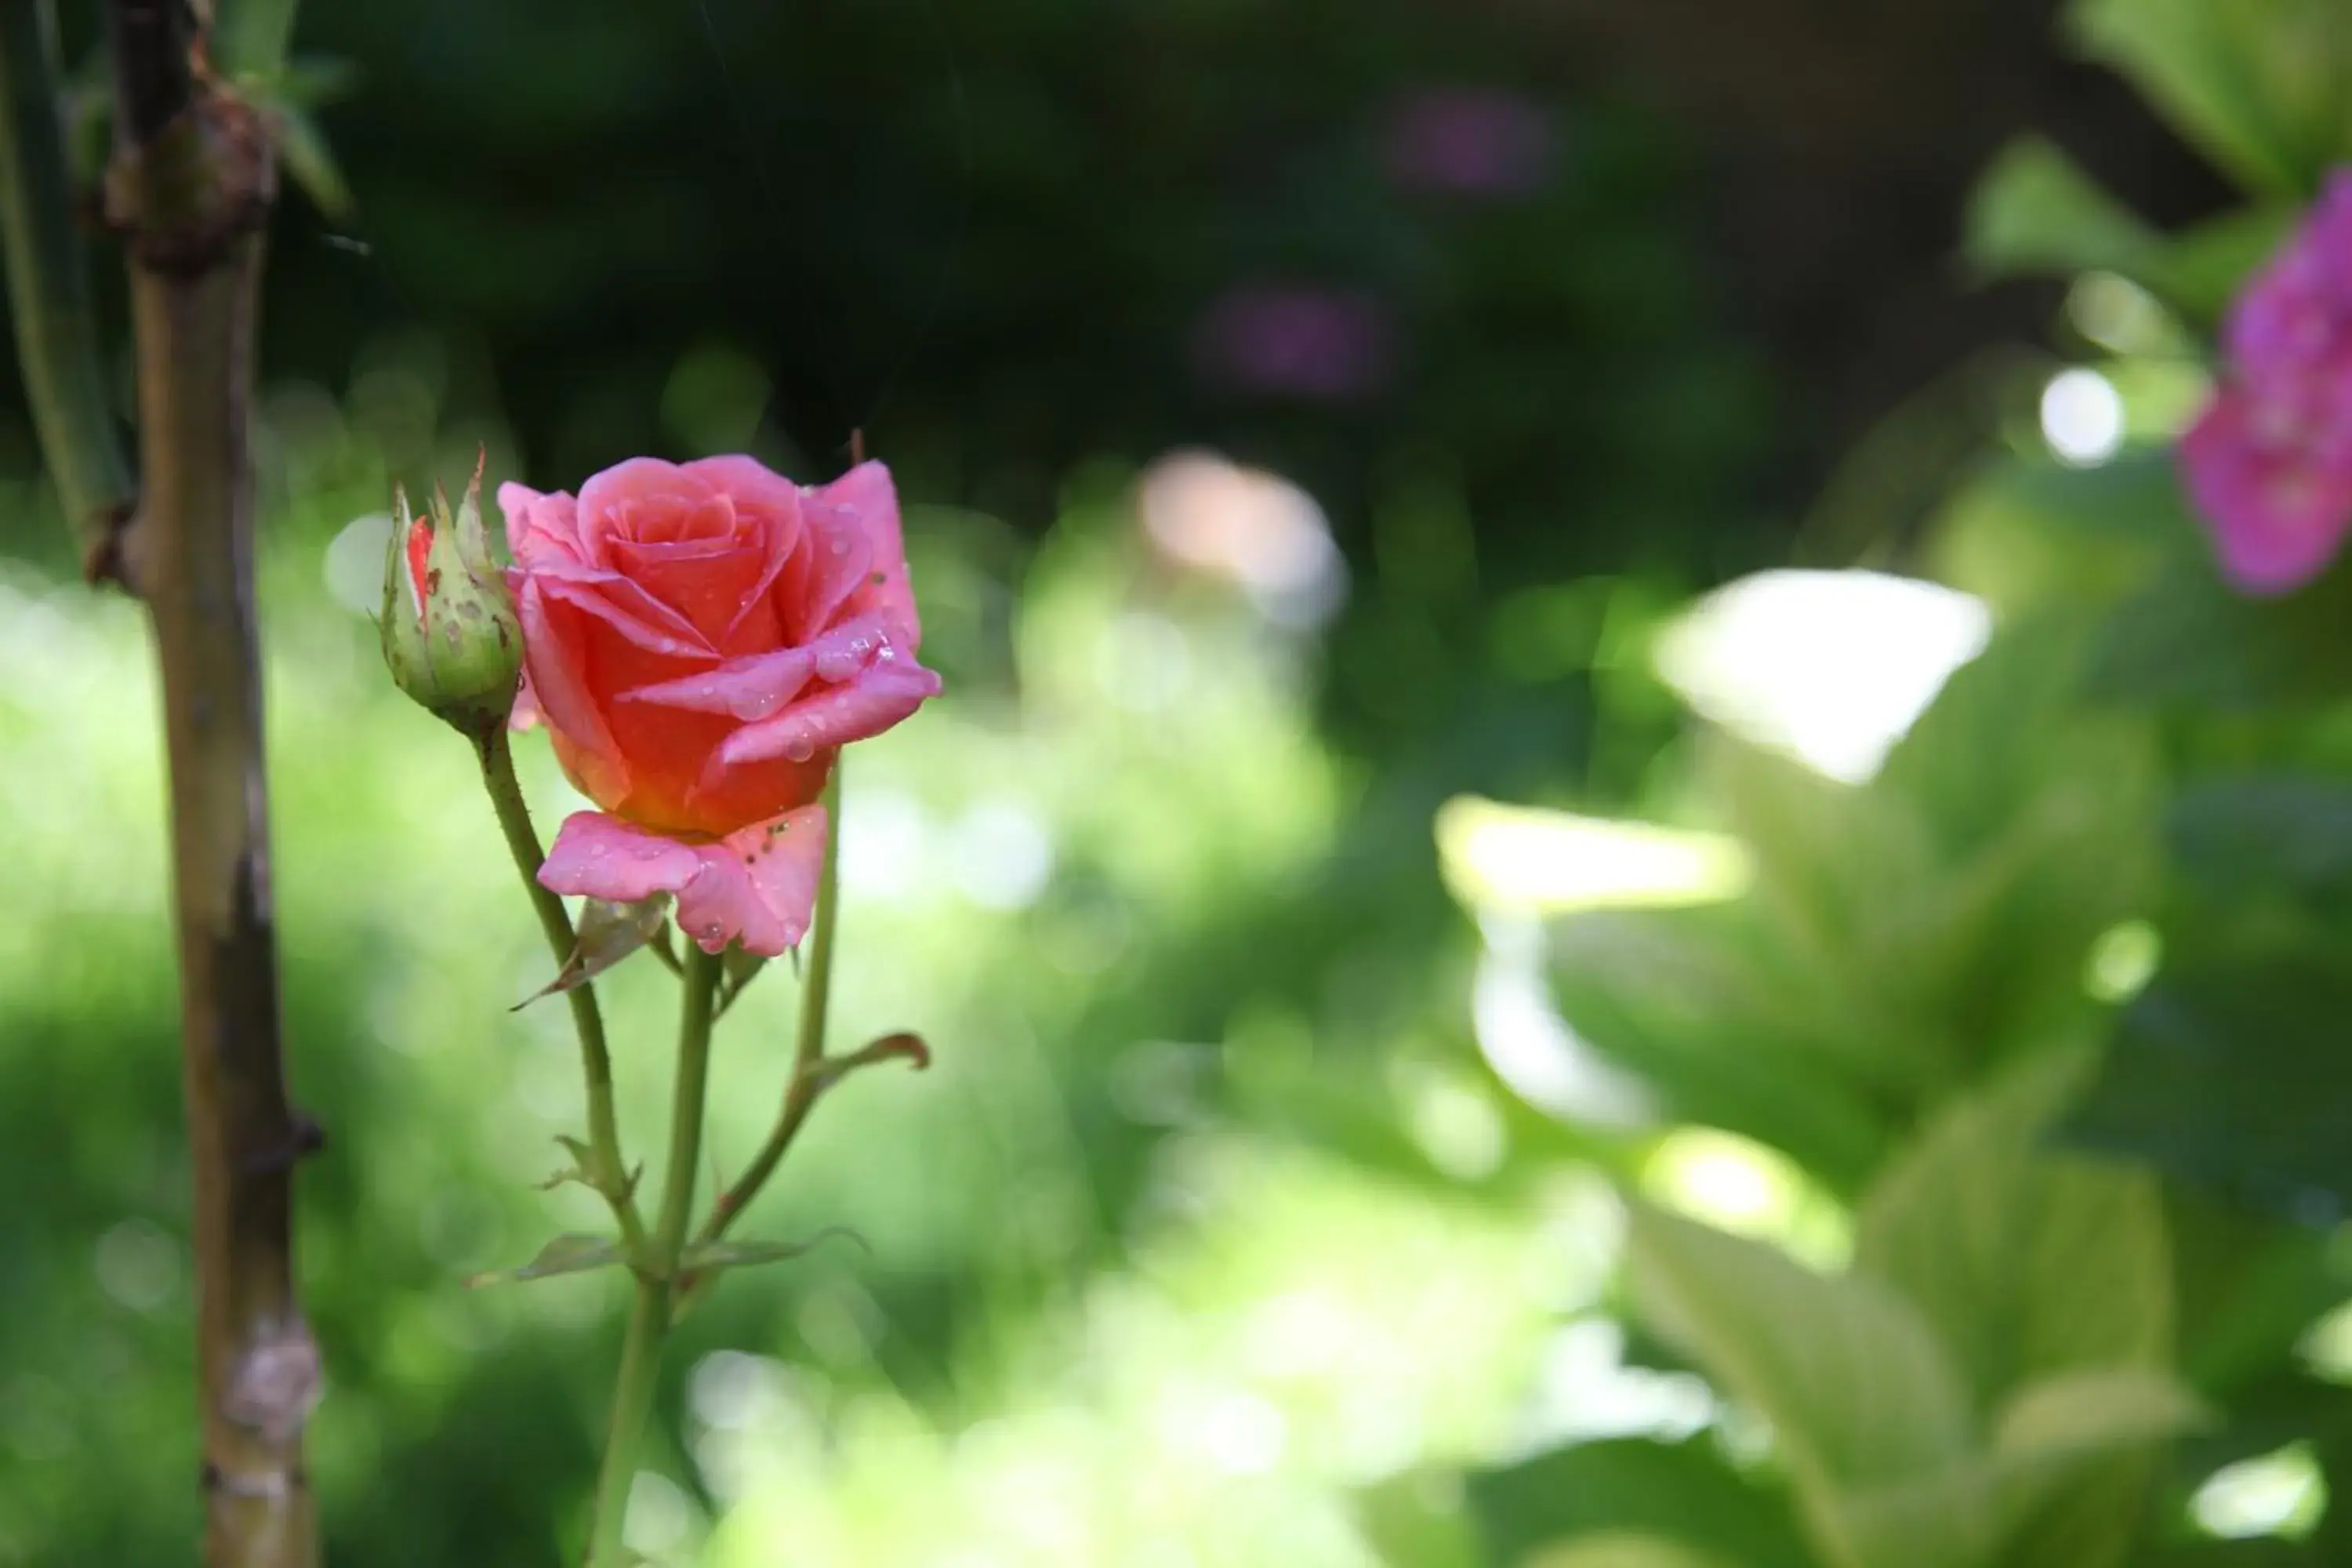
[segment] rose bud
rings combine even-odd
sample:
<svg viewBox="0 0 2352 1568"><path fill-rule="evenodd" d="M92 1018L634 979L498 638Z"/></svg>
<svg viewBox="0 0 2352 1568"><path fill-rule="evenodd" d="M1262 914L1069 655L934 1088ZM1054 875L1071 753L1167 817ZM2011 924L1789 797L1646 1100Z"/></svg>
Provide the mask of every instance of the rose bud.
<svg viewBox="0 0 2352 1568"><path fill-rule="evenodd" d="M488 553L479 506L480 461L454 519L446 495L436 484L430 513L412 517L404 491L395 489L395 524L389 550L380 627L384 658L402 691L462 731L476 737L506 721L512 708L523 659L521 629L504 578Z"/></svg>
<svg viewBox="0 0 2352 1568"><path fill-rule="evenodd" d="M827 833L821 795L841 747L887 731L940 689L938 676L917 662L921 627L908 577L896 491L882 464L865 462L828 486L800 487L745 456L675 464L636 458L588 479L576 497L504 484L498 494L515 562L511 575L527 647L527 689L567 775L598 807L564 822L539 878L549 889L623 903L673 892L680 928L706 951L774 956L797 944L808 926Z"/></svg>

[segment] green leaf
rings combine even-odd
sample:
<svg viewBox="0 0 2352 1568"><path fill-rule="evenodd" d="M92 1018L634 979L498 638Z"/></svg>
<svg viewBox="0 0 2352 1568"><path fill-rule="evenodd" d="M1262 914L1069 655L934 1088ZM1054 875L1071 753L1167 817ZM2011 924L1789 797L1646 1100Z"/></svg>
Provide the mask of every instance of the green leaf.
<svg viewBox="0 0 2352 1568"><path fill-rule="evenodd" d="M2179 1371L2206 1399L2236 1402L2242 1391L2260 1391L2277 1370L2295 1364L2295 1349L2313 1322L2347 1295L2342 1270L2330 1261L2327 1233L2320 1229L2282 1224L2177 1184L2168 1193L2168 1228L2173 1239ZM2352 1402L2345 1402L2347 1426L2352 1426Z"/></svg>
<svg viewBox="0 0 2352 1568"><path fill-rule="evenodd" d="M1411 1564L1414 1568L1486 1568L1488 1560L1458 1488L1450 1474L1409 1472L1356 1493L1353 1510L1356 1528L1381 1563Z"/></svg>
<svg viewBox="0 0 2352 1568"><path fill-rule="evenodd" d="M516 1269L484 1272L467 1280L470 1289L499 1283L524 1281L624 1265L627 1259L614 1238L586 1234L568 1233L552 1237L530 1263Z"/></svg>
<svg viewBox="0 0 2352 1568"><path fill-rule="evenodd" d="M2316 936L2250 931L2241 938L2220 937L2202 951L2173 953L2156 981L2125 1013L2098 1084L2070 1126L2071 1133L2097 1146L2138 1155L2171 1173L2290 1218L2332 1220L2352 1208L2352 1140L2326 1108L2352 1105L2352 1049L2347 1049L2346 1021L2352 1018L2352 979L2336 943Z"/></svg>
<svg viewBox="0 0 2352 1568"><path fill-rule="evenodd" d="M2181 132L2251 189L2282 195L2307 193L2345 143L2340 112L2345 62L2340 9L2326 0L2077 0L2067 17L2084 50L2125 74Z"/></svg>
<svg viewBox="0 0 2352 1568"><path fill-rule="evenodd" d="M2123 1560L2137 1532L2160 1444L2195 1428L2209 1417L2196 1399L2170 1375L2149 1368L2110 1368L2071 1372L2045 1380L2021 1392L2002 1411L1996 1424L1992 1460L1996 1502L2004 1538L2003 1568L2110 1568Z"/></svg>
<svg viewBox="0 0 2352 1568"><path fill-rule="evenodd" d="M1976 188L1967 220L1966 255L1973 266L1990 277L2023 273L2071 274L2089 270L2108 270L2146 284L2160 268L2165 238L2096 184L2058 147L2040 136L2026 136L2011 142L1997 157Z"/></svg>
<svg viewBox="0 0 2352 1568"><path fill-rule="evenodd" d="M1769 942L1756 910L1741 907L1584 914L1558 922L1550 929L1550 975L1556 1004L1580 1040L1645 1081L1673 1117L1737 1131L1789 1152L1834 1187L1852 1192L1874 1167L1884 1145L1883 1121L1837 1051L1837 994L1815 971L1795 963Z"/></svg>
<svg viewBox="0 0 2352 1568"><path fill-rule="evenodd" d="M281 98L268 106L277 123L278 156L289 175L328 219L338 224L347 223L356 213L356 203L330 142L310 110Z"/></svg>
<svg viewBox="0 0 2352 1568"><path fill-rule="evenodd" d="M2352 683L2352 642L2342 631L2352 621L2352 561L2340 559L2317 579L2294 593L2276 598L2249 597L2222 581L2209 554L2169 569L2116 611L2094 652L2092 684L2095 694L2137 702L2233 709L2333 701Z"/></svg>
<svg viewBox="0 0 2352 1568"><path fill-rule="evenodd" d="M2021 1389L2000 1411L1993 1426L1992 1453L1998 1464L2021 1475L2177 1436L2207 1420L2207 1413L2194 1395L2166 1372L2146 1367L2116 1366L2076 1369L2040 1379Z"/></svg>
<svg viewBox="0 0 2352 1568"><path fill-rule="evenodd" d="M2042 458L2003 456L1988 463L1953 496L1936 523L1929 564L1937 579L1990 600L2002 622L2052 605L2106 606L2142 588L2169 559L2208 560L2210 551L2184 503L2169 447L2129 447L2109 462L2089 468L2071 468Z"/></svg>
<svg viewBox="0 0 2352 1568"><path fill-rule="evenodd" d="M844 1078L865 1068L902 1060L916 1071L929 1070L932 1059L929 1047L922 1037L910 1031L898 1031L875 1039L853 1052L825 1057L811 1067L810 1073L821 1089L829 1089Z"/></svg>
<svg viewBox="0 0 2352 1568"><path fill-rule="evenodd" d="M721 1240L689 1244L682 1252L679 1265L682 1272L703 1273L789 1260L799 1258L832 1237L840 1237L858 1242L856 1233L844 1227L828 1227L804 1241Z"/></svg>
<svg viewBox="0 0 2352 1568"><path fill-rule="evenodd" d="M1595 1533L1663 1536L1747 1568L1809 1568L1812 1561L1797 1531L1786 1494L1770 1476L1748 1477L1733 1468L1711 1437L1702 1436L1677 1442L1629 1438L1581 1443L1549 1451L1507 1468L1472 1472L1465 1479L1466 1494L1492 1563L1515 1563L1546 1544Z"/></svg>
<svg viewBox="0 0 2352 1568"><path fill-rule="evenodd" d="M723 1015L766 966L768 958L750 952L738 944L730 944L722 954L722 984L718 1004L719 1013Z"/></svg>
<svg viewBox="0 0 2352 1568"><path fill-rule="evenodd" d="M1524 1560L1526 1568L1734 1568L1730 1561L1709 1552L1703 1552L1664 1538L1636 1532L1608 1532L1542 1550Z"/></svg>
<svg viewBox="0 0 2352 1568"><path fill-rule="evenodd" d="M2251 275L2269 259L2305 217L2305 208L2299 201L2272 201L2229 213L2172 236L2164 255L2161 279L2154 289L2189 317L2205 325L2219 322Z"/></svg>
<svg viewBox="0 0 2352 1568"><path fill-rule="evenodd" d="M1917 1309L1877 1279L1857 1275L1832 1279L1813 1273L1772 1248L1641 1205L1633 1212L1627 1243L1627 1268L1636 1311L1661 1338L1681 1349L1724 1387L1773 1424L1801 1486L1817 1494L1931 1475L1963 1458L1970 1441L1969 1401L1961 1375Z"/></svg>
<svg viewBox="0 0 2352 1568"><path fill-rule="evenodd" d="M640 901L623 903L590 899L583 901L577 926L574 950L551 983L512 1008L516 1011L548 995L577 988L591 982L658 937L671 903L671 895L663 891Z"/></svg>
<svg viewBox="0 0 2352 1568"><path fill-rule="evenodd" d="M2031 1062L1996 1087L1948 1108L1874 1184L1857 1216L1855 1269L1899 1288L1929 1319L1967 1373L1982 1407L2032 1379L2070 1368L2168 1365L2171 1342L2171 1261L2159 1184L2152 1173L2037 1150L2042 1135L2085 1079L2089 1054L2063 1051Z"/></svg>
<svg viewBox="0 0 2352 1568"><path fill-rule="evenodd" d="M1817 1499L1810 1515L1826 1556L1845 1568L2113 1568L2136 1535L2156 1445L2187 1428L2201 1415L2194 1399L2161 1372L2126 1368L2072 1373L2032 1386L2000 1415L1994 1445L1927 1474L1865 1486L1828 1489Z"/></svg>
<svg viewBox="0 0 2352 1568"><path fill-rule="evenodd" d="M2170 812L2169 835L2176 865L2203 896L2223 901L2265 901L2283 896L2308 905L2314 913L2327 918L2352 916L2352 789L2330 779L2286 773L2217 777L2188 785L2177 795Z"/></svg>
<svg viewBox="0 0 2352 1568"><path fill-rule="evenodd" d="M572 1164L556 1172L537 1184L540 1190L550 1191L565 1184L575 1184L594 1188L596 1184L593 1174L593 1152L586 1143L576 1138L558 1134L554 1140L571 1156Z"/></svg>
<svg viewBox="0 0 2352 1568"><path fill-rule="evenodd" d="M2158 231L2089 177L2064 152L2040 136L2014 140L1996 159L1976 188L1967 221L1966 254L1972 267L1987 277L2110 271L2138 284L2192 321L2208 324L2218 321L2248 276L2271 256L2304 214L2301 199L2268 199L2171 235Z"/></svg>

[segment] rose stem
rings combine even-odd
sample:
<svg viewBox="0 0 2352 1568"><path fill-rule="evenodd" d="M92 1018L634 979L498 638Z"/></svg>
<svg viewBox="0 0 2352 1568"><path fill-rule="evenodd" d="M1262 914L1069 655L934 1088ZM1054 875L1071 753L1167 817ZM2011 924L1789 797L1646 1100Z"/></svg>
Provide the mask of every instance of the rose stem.
<svg viewBox="0 0 2352 1568"><path fill-rule="evenodd" d="M585 1084L590 1139L590 1183L612 1205L632 1261L643 1263L646 1239L624 1163L615 1111L611 1064L600 1007L591 984L581 984L565 992L579 1038ZM540 884L537 875L545 859L515 772L509 731L501 722L476 739L483 779L510 852L559 967L570 962L577 947L576 932L561 897Z"/></svg>
<svg viewBox="0 0 2352 1568"><path fill-rule="evenodd" d="M607 1443L599 1476L588 1560L591 1568L619 1568L625 1559L622 1535L643 1434L652 1408L662 1346L669 1327L672 1292L687 1238L705 1111L707 1068L717 989L723 972L722 959L691 943L688 949L668 1155L650 1267L641 1267L616 1384Z"/></svg>
<svg viewBox="0 0 2352 1568"><path fill-rule="evenodd" d="M822 1089L829 984L838 912L838 871L842 763L838 760L822 797L826 817L826 839L814 911L808 971L804 979L795 1057L779 1119L741 1177L717 1198L697 1240L704 1244L718 1241L770 1178L803 1125ZM680 1310L691 1304L702 1282L690 1277L680 1290Z"/></svg>

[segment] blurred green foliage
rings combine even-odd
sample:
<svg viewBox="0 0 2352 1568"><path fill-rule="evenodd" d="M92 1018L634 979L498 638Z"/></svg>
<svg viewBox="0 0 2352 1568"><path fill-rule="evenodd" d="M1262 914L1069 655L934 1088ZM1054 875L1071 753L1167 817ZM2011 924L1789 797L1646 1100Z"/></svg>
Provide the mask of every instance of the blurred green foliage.
<svg viewBox="0 0 2352 1568"><path fill-rule="evenodd" d="M1662 210L1680 176L1672 136L1640 114L1507 70L1508 26L1402 5L760 7L314 7L303 42L365 65L357 98L321 106L372 258L289 217L262 433L277 889L298 1089L332 1139L302 1184L302 1273L331 1368L314 1460L338 1563L554 1564L575 1547L620 1325L607 1274L464 1289L597 1217L584 1194L539 1191L580 1110L561 1009L503 1011L549 977L462 746L392 692L369 625L390 485L460 473L487 437L494 472L560 484L626 452L747 447L806 474L859 421L899 469L941 703L851 760L839 1034L922 1030L935 1070L864 1075L828 1102L747 1236L857 1235L728 1280L684 1330L631 1514L635 1542L664 1563L1469 1568L2315 1568L2352 1551L2352 1293L2335 1239L2352 1193L2340 1020L2352 998L2352 567L2277 603L2232 596L2174 489L2165 443L2201 393L2208 334L2233 289L2346 148L2336 0L2100 0L2071 7L2070 37L2126 74L2249 194L2244 210L2180 235L2144 223L2045 143L2021 143L1988 172L1967 250L1978 269L2066 277L2058 355L1967 367L1968 427L1858 452L1808 551L1939 581L1990 614L1990 637L1870 767L1825 770L1662 670L1697 584L1764 562L1738 496L1779 414L1747 356L1714 333L1688 238ZM152 679L136 613L59 583L54 515L16 463L0 505L22 562L0 570L0 1162L17 1183L0 1244L0 1563L178 1562L194 1528L187 1273ZM1223 384L1202 368L1198 325L1227 288L1276 281L1378 300L1405 348L1375 396L1334 402ZM1420 84L1482 72L1553 114L1559 177L1524 202L1403 196L1381 171L1382 106ZM1314 602L1283 599L1153 510L1177 441L1211 441L1305 486L1339 539ZM773 964L724 1025L715 1072L714 1175L754 1145L780 1088L795 987ZM644 960L607 981L632 1148L655 1158L669 982ZM1908 634L1843 645L1823 613L1824 663L1780 696L1851 723ZM1465 791L1536 805L1488 844L1433 842L1433 813ZM1258 474L1223 497L1247 533L1300 518ZM536 747L525 780L551 823L574 798ZM1547 855L1541 809L1580 814L1573 856ZM739 158L719 201L676 174ZM590 342L563 331L583 309L631 322ZM562 67L512 68L562 26ZM1693 836L1610 838L1618 818Z"/></svg>
<svg viewBox="0 0 2352 1568"><path fill-rule="evenodd" d="M1534 1456L1472 1494L1497 1559L1524 1564L1806 1562L1828 1567L2336 1563L2347 1550L2341 1301L2347 1289L2336 1235L2352 1190L2337 1120L2347 1086L2342 1037L2352 945L2340 889L2347 679L2343 567L2284 601L2249 601L2223 584L2175 488L2166 446L2198 400L2205 343L2235 289L2347 149L2341 5L2081 0L2067 18L2077 44L2123 72L2249 193L2245 208L2179 235L2147 225L2042 141L2021 141L1990 168L1974 209L1969 253L1979 269L2068 276L2062 362L2013 374L2002 442L1967 468L1923 529L1881 543L1871 559L1937 576L1990 608L1993 634L1863 783L1832 783L1730 733L1709 737L1674 805L1685 820L1730 828L1753 857L1754 885L1729 904L1556 915L1549 948L1556 997L1584 1047L1640 1073L1664 1119L1705 1121L1772 1150L1851 1205L1851 1242L1828 1253L1797 1230L1794 1208L1689 1180L1633 1210L1625 1302L1662 1365L1689 1365L1770 1429L1765 1444L1727 1424L1709 1479L1679 1433L1643 1449L1671 1505L1632 1485L1612 1509L1599 1445ZM1788 1510L1803 1544L1753 1517L1766 1500Z"/></svg>

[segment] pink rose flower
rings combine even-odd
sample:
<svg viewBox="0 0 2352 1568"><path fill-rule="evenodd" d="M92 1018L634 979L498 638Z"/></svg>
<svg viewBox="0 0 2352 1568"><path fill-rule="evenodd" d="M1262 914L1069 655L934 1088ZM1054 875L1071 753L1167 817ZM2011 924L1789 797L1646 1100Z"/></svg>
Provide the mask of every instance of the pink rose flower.
<svg viewBox="0 0 2352 1568"><path fill-rule="evenodd" d="M869 461L828 486L803 489L743 456L677 464L634 458L588 479L577 498L504 484L498 494L515 562L509 575L524 632L527 707L544 719L566 775L602 809L566 819L539 876L551 890L621 901L675 893L679 926L709 952L738 941L750 952L773 956L797 943L809 923L826 833L820 795L841 746L887 731L940 690L939 677L916 662L921 628L908 579L896 494L886 468Z"/></svg>
<svg viewBox="0 0 2352 1568"><path fill-rule="evenodd" d="M2296 588L2327 566L2352 524L2352 170L2336 174L2305 226L2251 283L2232 309L2223 337L2228 366L2214 397L2179 444L2179 457L2188 494L2210 527L2226 575L2250 593L2278 594Z"/></svg>

